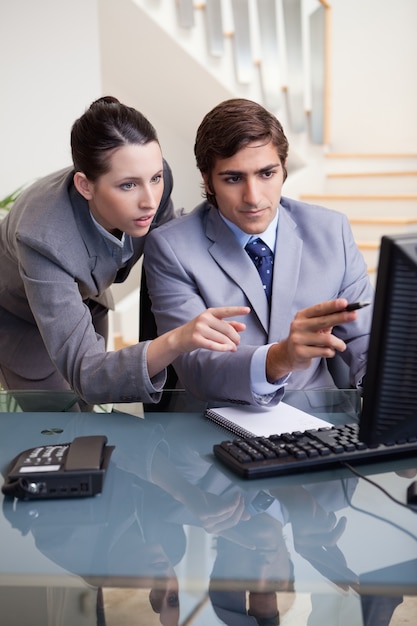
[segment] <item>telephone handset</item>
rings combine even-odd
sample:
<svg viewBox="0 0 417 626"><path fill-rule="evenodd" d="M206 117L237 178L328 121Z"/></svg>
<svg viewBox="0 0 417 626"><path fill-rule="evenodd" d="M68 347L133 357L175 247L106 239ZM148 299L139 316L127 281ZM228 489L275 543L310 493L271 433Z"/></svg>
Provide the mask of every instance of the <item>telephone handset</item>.
<svg viewBox="0 0 417 626"><path fill-rule="evenodd" d="M23 451L12 460L7 472L7 477L2 487L3 494L22 499L31 499L80 497L93 496L101 492L105 475L114 446L107 446L107 436L84 436L75 438L71 443L55 444L40 446Z"/></svg>

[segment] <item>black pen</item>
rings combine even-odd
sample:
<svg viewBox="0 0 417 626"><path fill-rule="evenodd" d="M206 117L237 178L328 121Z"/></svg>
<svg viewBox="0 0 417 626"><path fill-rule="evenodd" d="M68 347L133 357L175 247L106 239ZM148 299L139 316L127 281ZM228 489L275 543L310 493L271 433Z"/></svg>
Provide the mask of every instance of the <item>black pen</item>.
<svg viewBox="0 0 417 626"><path fill-rule="evenodd" d="M352 311L363 308L371 304L371 302L367 301L359 301L357 302L351 303L347 305L345 309L342 310L344 311Z"/></svg>

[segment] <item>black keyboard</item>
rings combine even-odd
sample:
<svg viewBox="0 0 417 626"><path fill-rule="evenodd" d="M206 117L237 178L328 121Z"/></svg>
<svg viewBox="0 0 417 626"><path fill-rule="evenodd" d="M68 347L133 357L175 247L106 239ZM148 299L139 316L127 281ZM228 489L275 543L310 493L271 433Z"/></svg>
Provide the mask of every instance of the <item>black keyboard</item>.
<svg viewBox="0 0 417 626"><path fill-rule="evenodd" d="M417 455L417 436L407 440L369 446L358 439L358 424L345 425L277 435L229 440L213 446L214 455L235 473L247 479L285 475L339 467L345 462L352 465L376 462Z"/></svg>

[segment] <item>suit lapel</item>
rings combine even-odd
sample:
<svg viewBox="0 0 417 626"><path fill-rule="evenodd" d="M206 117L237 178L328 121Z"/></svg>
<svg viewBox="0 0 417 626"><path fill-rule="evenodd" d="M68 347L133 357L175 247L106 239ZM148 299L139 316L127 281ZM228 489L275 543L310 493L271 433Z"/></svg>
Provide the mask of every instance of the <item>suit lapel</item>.
<svg viewBox="0 0 417 626"><path fill-rule="evenodd" d="M273 287L269 331L269 341L279 341L288 335L290 325L294 316L293 304L298 287L303 241L296 233L296 225L286 210L281 205L280 212L274 263Z"/></svg>
<svg viewBox="0 0 417 626"><path fill-rule="evenodd" d="M89 213L88 206L83 198L77 193L73 186L70 191L71 197L71 202L74 207L74 213L79 233L82 239L89 256L90 268L91 276L97 288L98 294L102 293L114 279L118 270L117 264L114 258L110 255L108 247L104 238L98 231L92 221ZM105 259L106 263L99 263L100 259Z"/></svg>
<svg viewBox="0 0 417 626"><path fill-rule="evenodd" d="M269 323L269 309L266 297L256 268L246 252L240 245L231 231L219 216L217 209L211 208L208 214L206 232L208 239L212 241L209 251L215 261L246 296L255 315L256 313L267 334Z"/></svg>

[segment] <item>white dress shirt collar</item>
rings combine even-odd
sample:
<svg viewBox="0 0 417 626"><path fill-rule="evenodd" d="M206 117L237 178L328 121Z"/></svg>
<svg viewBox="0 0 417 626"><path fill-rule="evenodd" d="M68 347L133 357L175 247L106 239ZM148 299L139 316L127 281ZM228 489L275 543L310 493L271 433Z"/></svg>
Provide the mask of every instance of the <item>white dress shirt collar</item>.
<svg viewBox="0 0 417 626"><path fill-rule="evenodd" d="M221 218L231 230L243 249L249 241L260 237L269 247L274 253L275 249L279 213L278 209L275 217L264 232L254 235L250 235L241 230L238 226L222 215L222 214L219 210L219 214Z"/></svg>

